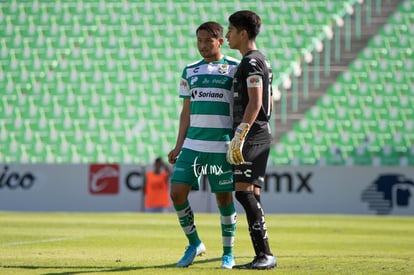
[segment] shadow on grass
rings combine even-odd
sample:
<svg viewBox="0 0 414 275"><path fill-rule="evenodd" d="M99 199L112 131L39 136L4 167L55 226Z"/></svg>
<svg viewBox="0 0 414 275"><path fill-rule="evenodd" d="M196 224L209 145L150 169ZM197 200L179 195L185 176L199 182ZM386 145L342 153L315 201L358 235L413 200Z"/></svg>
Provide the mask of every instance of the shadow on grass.
<svg viewBox="0 0 414 275"><path fill-rule="evenodd" d="M22 269L32 270L43 269L60 269L64 270L71 269L82 269L78 271L65 271L59 272L41 273L44 275L70 275L77 274L98 273L103 272L101 273L122 272L135 271L149 269L155 269L176 268L176 262L171 264L160 265L150 266L121 266L117 267L99 266L14 266L10 265L0 266L0 268L9 269L15 268ZM210 259L202 260L198 260L194 265L218 261L221 262L221 258L212 258ZM88 268L90 270L84 270Z"/></svg>

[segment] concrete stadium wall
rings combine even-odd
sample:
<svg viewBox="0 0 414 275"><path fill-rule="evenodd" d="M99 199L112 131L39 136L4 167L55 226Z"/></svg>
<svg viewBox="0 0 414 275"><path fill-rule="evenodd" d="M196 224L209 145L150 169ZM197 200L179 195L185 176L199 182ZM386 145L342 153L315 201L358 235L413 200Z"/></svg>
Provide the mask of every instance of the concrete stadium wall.
<svg viewBox="0 0 414 275"><path fill-rule="evenodd" d="M357 167L305 166L289 167L269 167L266 177L266 185L262 191L262 200L266 213L315 214L368 214L391 215L414 215L414 169L410 167ZM143 188L145 167L121 164L0 164L0 211L59 211L75 212L113 211L138 212L143 210ZM214 196L210 193L208 183L204 176L199 191L190 192L190 203L196 212L218 212ZM236 201L237 212L244 212Z"/></svg>

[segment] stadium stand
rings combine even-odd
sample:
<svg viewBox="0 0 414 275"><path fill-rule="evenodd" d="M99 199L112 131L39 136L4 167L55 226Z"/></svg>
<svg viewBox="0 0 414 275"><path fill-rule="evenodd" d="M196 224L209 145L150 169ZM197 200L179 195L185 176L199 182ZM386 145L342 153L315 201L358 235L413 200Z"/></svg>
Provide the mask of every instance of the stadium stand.
<svg viewBox="0 0 414 275"><path fill-rule="evenodd" d="M258 43L269 58L275 71L280 72L275 80L275 87L282 85L301 63L306 53L313 51L317 44L329 34L325 31L352 7L361 3L355 0L341 1L328 0L308 1L171 1L105 1L101 0L45 1L22 1L12 0L0 3L0 89L1 93L0 114L0 162L43 163L68 163L113 162L146 164L158 155L166 155L174 144L177 132L180 103L177 92L180 74L184 65L199 58L195 45L194 30L202 21L215 20L226 26L228 15L238 9L253 9L263 17L264 27ZM270 164L348 164L372 164L372 153L383 164L413 163L413 77L410 71L413 58L408 49L412 48L413 12L410 1L406 1L381 32L353 64L306 115L305 119L296 125L291 133L286 134L272 152ZM363 112L373 119L360 119Z"/></svg>

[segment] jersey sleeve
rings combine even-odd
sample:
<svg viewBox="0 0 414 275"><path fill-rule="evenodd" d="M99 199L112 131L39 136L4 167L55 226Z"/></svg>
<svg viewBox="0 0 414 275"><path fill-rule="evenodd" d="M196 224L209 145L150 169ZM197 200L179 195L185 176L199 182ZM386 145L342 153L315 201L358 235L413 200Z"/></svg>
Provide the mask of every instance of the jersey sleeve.
<svg viewBox="0 0 414 275"><path fill-rule="evenodd" d="M186 78L186 70L185 68L182 74L180 83L179 88L179 97L182 98L189 98L191 95L189 86L188 82Z"/></svg>
<svg viewBox="0 0 414 275"><path fill-rule="evenodd" d="M246 80L247 88L263 87L263 69L260 65L260 61L259 63L255 58L251 58L246 63L245 67L247 76Z"/></svg>

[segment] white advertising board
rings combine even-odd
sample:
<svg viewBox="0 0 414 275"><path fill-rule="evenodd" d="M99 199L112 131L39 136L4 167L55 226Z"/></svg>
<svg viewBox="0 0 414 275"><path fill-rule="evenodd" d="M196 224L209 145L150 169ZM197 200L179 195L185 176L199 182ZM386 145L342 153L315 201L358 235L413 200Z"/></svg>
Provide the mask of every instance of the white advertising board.
<svg viewBox="0 0 414 275"><path fill-rule="evenodd" d="M144 171L143 167L129 165L107 164L58 164L54 165L46 164L2 164L0 168L0 210L27 211L141 211L143 202L142 196L143 176Z"/></svg>
<svg viewBox="0 0 414 275"><path fill-rule="evenodd" d="M266 185L262 190L261 200L266 213L317 214L367 214L390 215L414 215L414 167L356 167L342 166L338 167L308 166L291 167L268 167L265 181ZM194 208L201 211L204 206L198 205L203 198L203 194L192 193L193 197L191 201ZM208 204L214 206L208 208L216 212L214 196ZM244 212L237 201L236 206L238 212Z"/></svg>
<svg viewBox="0 0 414 275"><path fill-rule="evenodd" d="M293 166L291 167L269 167L266 176L266 184L262 191L262 200L266 213L356 214L403 215L414 215L414 169L410 167L351 167ZM144 167L131 165L115 164L58 164L54 165L44 164L0 164L0 210L11 211L78 211L82 212L95 211L143 211L143 183ZM196 212L218 212L214 196L209 191L208 183L203 181L199 191L190 193L190 203ZM238 212L243 212L237 200L236 205Z"/></svg>

